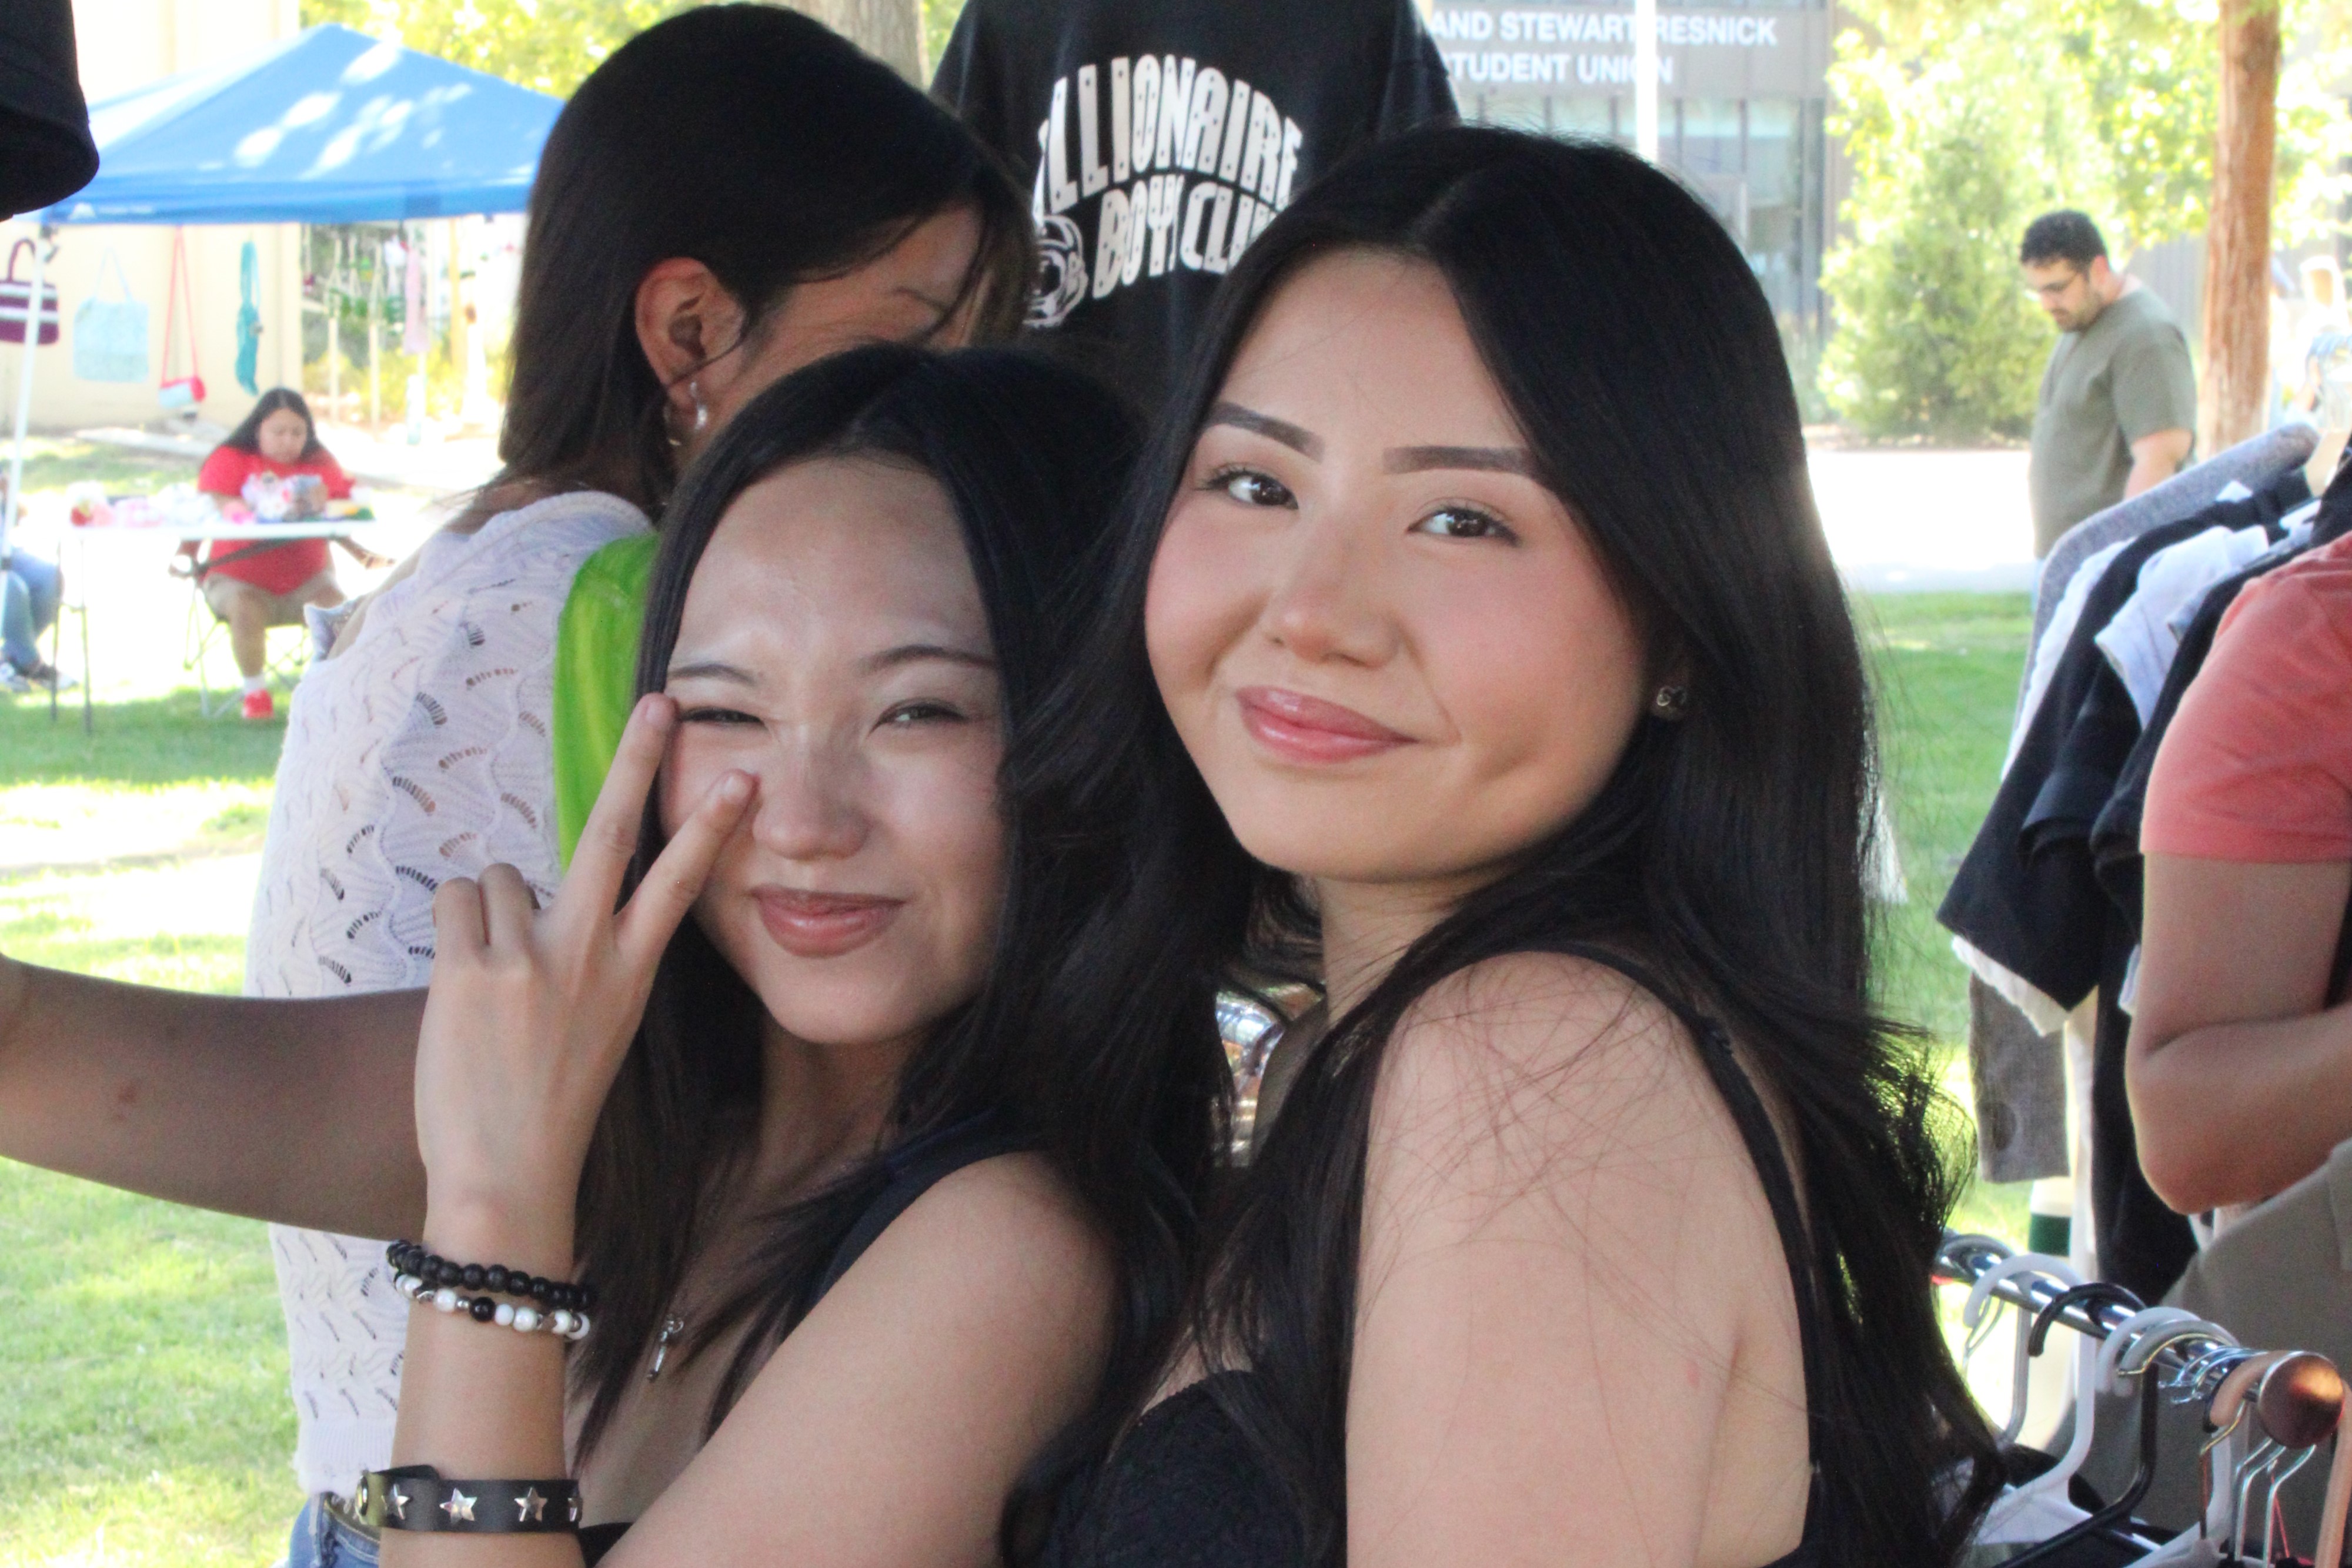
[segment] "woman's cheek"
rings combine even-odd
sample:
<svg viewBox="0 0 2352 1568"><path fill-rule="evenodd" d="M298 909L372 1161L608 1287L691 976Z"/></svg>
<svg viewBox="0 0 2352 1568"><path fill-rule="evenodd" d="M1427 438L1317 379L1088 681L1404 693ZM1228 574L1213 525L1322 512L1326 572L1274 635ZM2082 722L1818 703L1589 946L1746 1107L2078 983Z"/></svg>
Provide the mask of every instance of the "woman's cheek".
<svg viewBox="0 0 2352 1568"><path fill-rule="evenodd" d="M1145 609L1145 635L1149 662L1163 700L1181 723L1185 708L1205 693L1219 646L1225 641L1221 628L1237 616L1235 570L1245 564L1216 547L1215 530L1192 515L1192 504L1180 502L1165 528L1150 575Z"/></svg>

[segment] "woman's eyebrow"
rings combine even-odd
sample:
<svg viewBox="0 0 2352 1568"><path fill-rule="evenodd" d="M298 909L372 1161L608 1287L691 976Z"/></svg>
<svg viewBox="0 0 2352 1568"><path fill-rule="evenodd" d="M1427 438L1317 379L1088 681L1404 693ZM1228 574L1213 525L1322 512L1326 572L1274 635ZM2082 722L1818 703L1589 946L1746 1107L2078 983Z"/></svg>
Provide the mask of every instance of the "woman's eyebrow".
<svg viewBox="0 0 2352 1568"><path fill-rule="evenodd" d="M1291 448L1312 460L1320 460L1325 447L1320 438L1299 426L1223 400L1212 406L1203 426L1228 425L1262 435Z"/></svg>
<svg viewBox="0 0 2352 1568"><path fill-rule="evenodd" d="M1534 477L1533 457L1526 449L1454 446L1412 446L1390 449L1385 455L1384 470L1391 474L1404 474L1437 469L1463 469L1509 473Z"/></svg>
<svg viewBox="0 0 2352 1568"><path fill-rule="evenodd" d="M667 683L696 679L708 679L756 687L760 683L756 675L741 667L714 660L702 660L681 664L673 664L667 671Z"/></svg>
<svg viewBox="0 0 2352 1568"><path fill-rule="evenodd" d="M928 660L943 660L992 672L997 668L996 662L987 654L943 644L910 643L889 648L869 656L861 663L869 674Z"/></svg>

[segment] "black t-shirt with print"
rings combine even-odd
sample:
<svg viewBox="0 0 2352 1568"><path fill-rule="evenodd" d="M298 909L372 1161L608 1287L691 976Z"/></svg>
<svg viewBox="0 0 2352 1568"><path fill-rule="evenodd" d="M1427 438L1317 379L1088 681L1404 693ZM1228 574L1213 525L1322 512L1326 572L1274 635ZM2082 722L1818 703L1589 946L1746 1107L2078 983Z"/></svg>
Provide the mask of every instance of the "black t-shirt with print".
<svg viewBox="0 0 2352 1568"><path fill-rule="evenodd" d="M1201 324L1220 276L1292 196L1345 154L1377 139L1455 112L1444 63L1412 0L968 0L931 89L1031 185L1043 258L1028 319L1063 352L1126 390L1148 412L1161 403Z"/></svg>

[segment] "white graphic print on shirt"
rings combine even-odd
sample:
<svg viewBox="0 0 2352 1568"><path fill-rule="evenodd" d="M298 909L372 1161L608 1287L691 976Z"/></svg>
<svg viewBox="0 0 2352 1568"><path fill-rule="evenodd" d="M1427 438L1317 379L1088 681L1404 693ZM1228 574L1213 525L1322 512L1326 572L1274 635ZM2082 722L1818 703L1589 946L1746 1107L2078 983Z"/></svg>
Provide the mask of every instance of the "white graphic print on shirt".
<svg viewBox="0 0 2352 1568"><path fill-rule="evenodd" d="M1041 153L1032 198L1045 262L1027 319L1034 327L1056 327L1089 295L1097 299L1175 267L1222 275L1289 200L1301 160L1304 133L1265 94L1214 66L1171 55L1112 58L1107 69L1091 63L1055 81L1048 117L1037 128ZM1083 202L1095 203L1091 256L1083 225L1066 215Z"/></svg>

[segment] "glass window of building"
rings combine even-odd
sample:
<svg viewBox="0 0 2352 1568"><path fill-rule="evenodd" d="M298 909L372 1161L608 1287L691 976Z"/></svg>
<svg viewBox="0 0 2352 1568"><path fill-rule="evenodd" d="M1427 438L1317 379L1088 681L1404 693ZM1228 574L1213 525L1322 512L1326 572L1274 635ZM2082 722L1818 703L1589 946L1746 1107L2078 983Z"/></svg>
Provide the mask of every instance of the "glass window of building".
<svg viewBox="0 0 2352 1568"><path fill-rule="evenodd" d="M1742 248L1791 341L1817 342L1825 324L1818 278L1831 218L1824 123L1831 16L1825 0L1715 0L1704 5L1658 0L1659 162L1680 175L1712 208ZM1429 20L1464 114L1471 120L1543 134L1605 138L1631 146L1635 131L1632 4L1559 4L1539 0L1436 0Z"/></svg>

